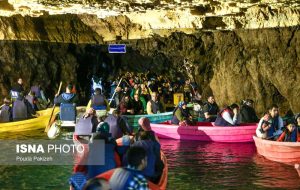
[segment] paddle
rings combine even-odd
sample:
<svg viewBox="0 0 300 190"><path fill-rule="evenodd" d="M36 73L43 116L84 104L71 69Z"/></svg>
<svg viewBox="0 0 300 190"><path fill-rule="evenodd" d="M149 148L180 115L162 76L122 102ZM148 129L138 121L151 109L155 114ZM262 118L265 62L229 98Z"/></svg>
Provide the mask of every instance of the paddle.
<svg viewBox="0 0 300 190"><path fill-rule="evenodd" d="M110 105L116 93L116 91L117 90L115 90L109 103L109 105ZM117 89L119 86L122 80L122 78L121 78L116 88Z"/></svg>
<svg viewBox="0 0 300 190"><path fill-rule="evenodd" d="M52 110L48 123L44 131L44 132L48 132L49 128L50 128L50 123L54 112L55 106L55 105L54 103ZM61 89L62 83L61 81L59 87L57 94L59 94Z"/></svg>

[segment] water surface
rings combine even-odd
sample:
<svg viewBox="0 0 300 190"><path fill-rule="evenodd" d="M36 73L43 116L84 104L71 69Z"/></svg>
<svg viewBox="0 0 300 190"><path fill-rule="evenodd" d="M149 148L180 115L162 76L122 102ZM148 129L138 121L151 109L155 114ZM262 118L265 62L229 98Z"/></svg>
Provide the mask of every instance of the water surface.
<svg viewBox="0 0 300 190"><path fill-rule="evenodd" d="M209 189L241 189L245 190L262 189L300 189L300 179L295 169L291 166L286 165L270 161L256 154L255 144L251 143L211 143L192 141L184 141L168 140L160 139L162 148L168 159L169 171L168 189L172 190ZM72 166L0 166L0 189L42 189L59 190L68 189L68 179L72 172ZM16 134L6 134L0 135L0 139L26 139L30 138L39 139L45 139L46 137L42 130Z"/></svg>

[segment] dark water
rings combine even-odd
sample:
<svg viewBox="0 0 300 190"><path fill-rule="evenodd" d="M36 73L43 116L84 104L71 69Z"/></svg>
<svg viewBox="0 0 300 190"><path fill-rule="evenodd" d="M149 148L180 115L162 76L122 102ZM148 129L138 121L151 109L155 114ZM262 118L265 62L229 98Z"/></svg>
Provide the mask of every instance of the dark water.
<svg viewBox="0 0 300 190"><path fill-rule="evenodd" d="M169 171L168 189L172 190L207 189L264 189L300 189L300 179L295 169L291 166L269 161L257 155L254 144L250 143L235 144L217 143L207 143L192 141L186 141L182 142L173 140L165 140L161 139L162 148L168 159ZM72 171L72 166L0 166L0 189L52 189L50 190L68 189L68 178ZM35 131L34 133L10 134L1 135L0 139L15 138L46 138L42 131Z"/></svg>

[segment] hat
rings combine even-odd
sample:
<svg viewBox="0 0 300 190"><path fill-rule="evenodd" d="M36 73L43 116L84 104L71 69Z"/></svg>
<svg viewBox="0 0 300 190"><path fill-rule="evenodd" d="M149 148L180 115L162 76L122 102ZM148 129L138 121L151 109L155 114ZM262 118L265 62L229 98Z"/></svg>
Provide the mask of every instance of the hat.
<svg viewBox="0 0 300 190"><path fill-rule="evenodd" d="M151 131L150 120L149 119L145 117L141 117L138 122L141 127L144 131Z"/></svg>
<svg viewBox="0 0 300 190"><path fill-rule="evenodd" d="M187 105L185 101L181 101L178 103L178 107L182 108L183 105Z"/></svg>
<svg viewBox="0 0 300 190"><path fill-rule="evenodd" d="M97 127L96 132L107 134L108 134L110 130L110 126L109 125L107 122L100 122Z"/></svg>

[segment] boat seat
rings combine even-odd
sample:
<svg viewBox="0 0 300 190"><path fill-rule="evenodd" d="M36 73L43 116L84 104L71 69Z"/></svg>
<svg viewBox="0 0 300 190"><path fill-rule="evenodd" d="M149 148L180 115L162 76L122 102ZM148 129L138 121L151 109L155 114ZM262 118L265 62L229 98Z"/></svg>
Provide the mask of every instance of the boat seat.
<svg viewBox="0 0 300 190"><path fill-rule="evenodd" d="M60 120L63 122L69 123L67 122L72 121L75 123L76 119L76 106L73 104L66 104L62 103L60 106Z"/></svg>

